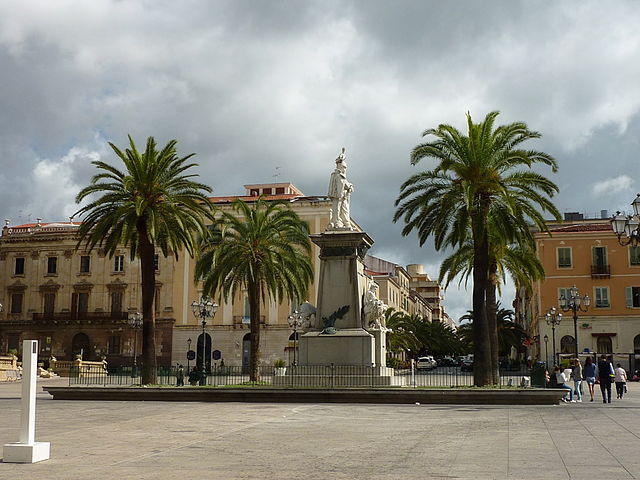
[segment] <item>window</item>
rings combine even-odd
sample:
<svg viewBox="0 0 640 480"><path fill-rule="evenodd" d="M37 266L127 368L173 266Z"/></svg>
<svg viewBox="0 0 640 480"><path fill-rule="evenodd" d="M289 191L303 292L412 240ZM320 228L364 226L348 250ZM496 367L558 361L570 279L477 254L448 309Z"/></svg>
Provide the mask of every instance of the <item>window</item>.
<svg viewBox="0 0 640 480"><path fill-rule="evenodd" d="M571 295L571 287L567 287L565 288L559 288L558 291L558 299L564 298L565 299L569 299Z"/></svg>
<svg viewBox="0 0 640 480"><path fill-rule="evenodd" d="M114 258L114 272L124 272L124 255L116 255Z"/></svg>
<svg viewBox="0 0 640 480"><path fill-rule="evenodd" d="M89 273L90 271L90 263L91 257L87 255L84 255L80 257L80 272L83 273Z"/></svg>
<svg viewBox="0 0 640 480"><path fill-rule="evenodd" d="M630 246L629 249L629 261L631 266L640 266L640 246Z"/></svg>
<svg viewBox="0 0 640 480"><path fill-rule="evenodd" d="M47 274L56 274L57 272L57 257L48 257L47 260Z"/></svg>
<svg viewBox="0 0 640 480"><path fill-rule="evenodd" d="M607 265L607 252L606 247L599 246L597 247L593 247L592 251L593 257L593 265L597 267L602 267Z"/></svg>
<svg viewBox="0 0 640 480"><path fill-rule="evenodd" d="M268 195L272 194L272 188L263 188L263 194Z"/></svg>
<svg viewBox="0 0 640 480"><path fill-rule="evenodd" d="M575 344L574 337L569 335L566 335L561 338L560 344L561 348L561 353L566 354L575 353Z"/></svg>
<svg viewBox="0 0 640 480"><path fill-rule="evenodd" d="M603 308L610 307L609 300L609 287L595 287L595 308Z"/></svg>
<svg viewBox="0 0 640 480"><path fill-rule="evenodd" d="M275 189L275 193L278 194L284 194L285 192L285 188L283 187L276 187Z"/></svg>
<svg viewBox="0 0 640 480"><path fill-rule="evenodd" d="M78 312L81 313L87 313L88 311L89 297L89 293L87 292L80 292L78 295Z"/></svg>
<svg viewBox="0 0 640 480"><path fill-rule="evenodd" d="M111 312L114 313L121 313L123 310L122 311L123 290L115 290L111 292Z"/></svg>
<svg viewBox="0 0 640 480"><path fill-rule="evenodd" d="M250 322L250 311L249 298L245 294L244 299L244 308L242 320L242 323L247 324L251 323Z"/></svg>
<svg viewBox="0 0 640 480"><path fill-rule="evenodd" d="M636 355L640 355L640 335L636 335L634 338L634 352Z"/></svg>
<svg viewBox="0 0 640 480"><path fill-rule="evenodd" d="M626 304L627 308L640 308L640 287L626 287L625 290Z"/></svg>
<svg viewBox="0 0 640 480"><path fill-rule="evenodd" d="M571 249L570 247L560 247L557 249L558 265L559 268L568 268L572 266Z"/></svg>
<svg viewBox="0 0 640 480"><path fill-rule="evenodd" d="M108 354L117 355L121 353L121 337L119 336L109 336L108 339Z"/></svg>
<svg viewBox="0 0 640 480"><path fill-rule="evenodd" d="M44 310L43 308L44 313L50 315L54 313L55 307L55 300L56 294L52 292L49 292L44 294Z"/></svg>
<svg viewBox="0 0 640 480"><path fill-rule="evenodd" d="M157 271L159 270L159 256L158 254L154 254L154 270Z"/></svg>
<svg viewBox="0 0 640 480"><path fill-rule="evenodd" d="M602 354L609 354L613 353L612 342L611 338L607 336L599 336L597 342L597 353Z"/></svg>
<svg viewBox="0 0 640 480"><path fill-rule="evenodd" d="M22 311L23 293L15 293L11 294L11 308L10 312L13 314L18 314L22 313Z"/></svg>
<svg viewBox="0 0 640 480"><path fill-rule="evenodd" d="M15 260L14 274L17 275L24 275L25 269L25 258L23 257L16 257Z"/></svg>

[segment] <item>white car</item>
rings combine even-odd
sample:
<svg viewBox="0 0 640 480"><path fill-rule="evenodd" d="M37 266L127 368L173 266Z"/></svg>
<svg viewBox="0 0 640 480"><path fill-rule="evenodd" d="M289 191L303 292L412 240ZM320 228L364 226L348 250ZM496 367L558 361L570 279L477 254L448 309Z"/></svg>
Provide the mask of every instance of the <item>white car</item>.
<svg viewBox="0 0 640 480"><path fill-rule="evenodd" d="M416 369L419 370L429 370L434 369L437 367L437 363L434 358L433 356L425 356L423 357L419 357L416 363Z"/></svg>

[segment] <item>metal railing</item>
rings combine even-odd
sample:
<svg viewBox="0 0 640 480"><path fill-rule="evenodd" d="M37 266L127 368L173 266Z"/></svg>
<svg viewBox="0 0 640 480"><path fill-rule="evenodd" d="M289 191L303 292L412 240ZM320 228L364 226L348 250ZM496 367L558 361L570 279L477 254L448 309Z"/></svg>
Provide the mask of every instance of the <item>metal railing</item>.
<svg viewBox="0 0 640 480"><path fill-rule="evenodd" d="M240 366L218 366L211 369L203 379L199 371L189 372L183 369L183 382L185 386L236 387L297 388L350 388L363 387L374 388L389 387L434 388L468 387L473 386L473 371L461 371L460 367L441 367L431 370L396 369L384 367L329 365L295 366L280 367L261 365L259 369L259 380L251 383L248 368ZM119 386L141 384L141 366L136 371L129 367L108 368L103 372L81 366L71 369L68 385ZM521 386L530 386L530 370L525 368L519 370L501 371L498 387ZM158 369L158 385L178 386L179 371L176 367Z"/></svg>

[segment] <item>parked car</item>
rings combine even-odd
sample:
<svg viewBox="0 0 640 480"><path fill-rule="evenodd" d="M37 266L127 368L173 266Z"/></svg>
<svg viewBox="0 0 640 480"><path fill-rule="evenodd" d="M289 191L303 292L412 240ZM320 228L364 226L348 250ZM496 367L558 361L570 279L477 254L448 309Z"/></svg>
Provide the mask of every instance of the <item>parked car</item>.
<svg viewBox="0 0 640 480"><path fill-rule="evenodd" d="M416 368L419 370L429 370L433 369L437 367L437 363L434 358L433 356L425 356L423 357L419 357L416 363Z"/></svg>
<svg viewBox="0 0 640 480"><path fill-rule="evenodd" d="M438 360L438 365L441 366L449 367L458 366L459 364L457 360L450 356L446 356Z"/></svg>
<svg viewBox="0 0 640 480"><path fill-rule="evenodd" d="M473 370L473 366L474 364L472 359L464 358L461 362L460 367L460 371L463 372L472 372Z"/></svg>

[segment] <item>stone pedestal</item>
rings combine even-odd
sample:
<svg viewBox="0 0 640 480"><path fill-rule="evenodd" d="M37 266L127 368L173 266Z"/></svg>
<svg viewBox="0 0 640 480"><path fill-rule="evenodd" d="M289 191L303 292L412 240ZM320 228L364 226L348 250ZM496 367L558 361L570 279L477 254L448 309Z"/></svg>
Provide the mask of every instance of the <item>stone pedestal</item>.
<svg viewBox="0 0 640 480"><path fill-rule="evenodd" d="M379 367L385 365L384 354L384 334L375 336L364 329L363 308L363 300L369 281L364 272L364 256L374 241L364 232L346 231L331 231L309 237L320 249L320 265L316 320L310 331L300 337L300 350L299 365L343 365L348 366ZM322 333L324 326L323 317L328 317L345 305L349 305L349 311L335 323L336 333Z"/></svg>
<svg viewBox="0 0 640 480"><path fill-rule="evenodd" d="M373 330L369 332L374 335L375 349L375 365L379 367L386 367L386 331L382 330Z"/></svg>

